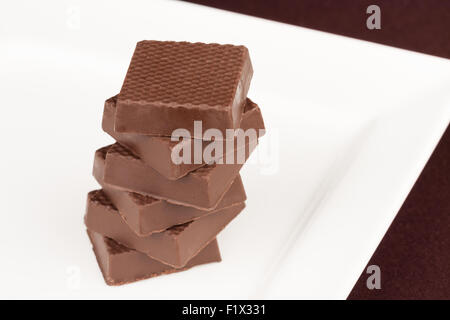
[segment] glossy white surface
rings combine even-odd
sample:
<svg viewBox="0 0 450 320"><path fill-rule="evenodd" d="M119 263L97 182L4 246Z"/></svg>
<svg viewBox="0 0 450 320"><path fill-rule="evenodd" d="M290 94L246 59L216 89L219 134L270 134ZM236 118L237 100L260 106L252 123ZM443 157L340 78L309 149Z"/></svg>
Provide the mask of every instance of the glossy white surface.
<svg viewBox="0 0 450 320"><path fill-rule="evenodd" d="M2 145L0 164L3 230L0 234L1 273L0 298L345 298L391 222L450 120L450 61L442 59L232 13L174 1L135 1L127 5L119 1L30 1L10 1L0 13L0 76L2 123L0 130ZM249 48L255 72L249 95L261 107L268 132L242 174L248 197L247 209L218 236L223 262L120 287L109 287L104 284L83 226L86 192L97 187L91 175L94 150L113 141L100 130L103 101L119 91L136 42L143 39L179 40L243 44Z"/></svg>

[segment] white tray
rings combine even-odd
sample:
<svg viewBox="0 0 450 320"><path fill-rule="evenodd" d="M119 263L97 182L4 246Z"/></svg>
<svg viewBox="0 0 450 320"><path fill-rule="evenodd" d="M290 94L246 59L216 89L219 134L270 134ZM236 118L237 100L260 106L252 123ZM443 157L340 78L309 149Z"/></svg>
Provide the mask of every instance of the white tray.
<svg viewBox="0 0 450 320"><path fill-rule="evenodd" d="M1 182L3 229L0 236L2 282L0 288L0 298L346 298L351 289L398 210L450 120L450 64L447 60L195 5L171 1L107 2L78 1L71 5L61 1L33 1L11 2L0 13L0 86L2 90L2 135ZM100 130L103 101L119 91L136 42L143 39L179 40L244 44L249 48L255 72L249 95L262 109L268 133L242 174L248 196L247 209L218 236L223 259L220 264L201 266L186 272L164 276L120 287L109 287L104 284L83 226L86 192L97 187L91 175L94 150L113 141Z"/></svg>

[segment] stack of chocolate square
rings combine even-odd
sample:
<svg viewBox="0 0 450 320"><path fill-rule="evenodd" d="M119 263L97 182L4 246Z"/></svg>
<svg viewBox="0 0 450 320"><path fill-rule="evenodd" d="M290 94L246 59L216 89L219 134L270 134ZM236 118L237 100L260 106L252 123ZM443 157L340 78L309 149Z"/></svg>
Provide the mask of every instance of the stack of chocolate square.
<svg viewBox="0 0 450 320"><path fill-rule="evenodd" d="M221 260L216 238L217 234L244 209L246 196L239 171L264 132L264 124L259 107L246 97L253 72L247 48L240 46L179 42L142 41L138 43L120 93L105 102L102 126L104 131L117 140L115 144L96 150L93 175L103 189L89 192L85 221L98 263L108 285L118 285L162 274L184 270L193 266Z"/></svg>

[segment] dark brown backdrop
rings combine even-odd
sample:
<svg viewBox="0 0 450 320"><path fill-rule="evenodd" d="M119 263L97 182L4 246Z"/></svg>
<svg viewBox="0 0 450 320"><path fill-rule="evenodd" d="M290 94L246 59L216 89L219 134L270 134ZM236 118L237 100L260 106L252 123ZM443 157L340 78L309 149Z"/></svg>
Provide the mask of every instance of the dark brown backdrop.
<svg viewBox="0 0 450 320"><path fill-rule="evenodd" d="M282 22L343 35L443 57L450 58L450 0L187 0L191 2L196 3ZM377 4L381 10L381 30L369 30L366 26L366 20L368 16L366 12L367 6Z"/></svg>
<svg viewBox="0 0 450 320"><path fill-rule="evenodd" d="M366 285L368 275L364 270L349 296L349 299L450 299L450 126L446 131L390 227L367 265L378 265L381 270L381 290L369 290Z"/></svg>
<svg viewBox="0 0 450 320"><path fill-rule="evenodd" d="M369 290L366 286L367 275L363 270L348 299L450 299L450 128L447 129L439 144L370 261L368 265L378 265L381 269L381 290ZM310 28L334 33L443 57L450 58L450 0L299 0L295 1L283 0L247 0L243 1L231 0L190 0L192 2ZM366 9L371 3L381 7L381 30L367 30L366 25Z"/></svg>

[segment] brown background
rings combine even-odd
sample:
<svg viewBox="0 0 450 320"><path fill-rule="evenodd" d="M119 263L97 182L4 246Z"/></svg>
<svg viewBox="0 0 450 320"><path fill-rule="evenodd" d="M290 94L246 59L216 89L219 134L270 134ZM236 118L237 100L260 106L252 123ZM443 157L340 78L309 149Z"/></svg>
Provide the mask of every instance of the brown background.
<svg viewBox="0 0 450 320"><path fill-rule="evenodd" d="M444 0L239 0L187 0L191 2L206 5L231 11L243 13L268 19L343 35L443 57L450 58L450 0ZM366 20L369 15L366 12L367 6L377 4L381 10L381 30L369 30L366 26Z"/></svg>
<svg viewBox="0 0 450 320"><path fill-rule="evenodd" d="M450 136L450 129L448 128L397 215L371 259L368 265L378 265L381 270L381 290L370 290L365 286L368 275L364 270L348 298L350 299L450 299Z"/></svg>
<svg viewBox="0 0 450 320"><path fill-rule="evenodd" d="M446 132L370 261L367 265L378 265L381 269L381 290L369 290L366 286L367 275L364 268L348 299L450 299L450 127ZM208 0L193 0L192 2L310 28L329 32L447 58L450 58L450 0L333 0L304 0L290 1L262 0L228 1ZM367 30L366 25L366 8L373 3L381 7L381 30Z"/></svg>

